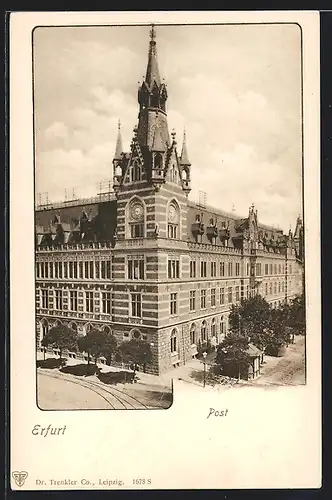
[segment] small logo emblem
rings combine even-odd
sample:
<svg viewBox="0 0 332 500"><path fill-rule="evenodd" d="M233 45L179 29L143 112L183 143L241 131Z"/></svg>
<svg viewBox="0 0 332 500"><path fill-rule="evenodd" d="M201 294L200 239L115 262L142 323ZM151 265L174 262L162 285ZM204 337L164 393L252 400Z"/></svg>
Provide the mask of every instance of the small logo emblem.
<svg viewBox="0 0 332 500"><path fill-rule="evenodd" d="M28 473L24 471L14 471L12 474L13 477L17 486L21 487L24 483L27 477L28 477Z"/></svg>

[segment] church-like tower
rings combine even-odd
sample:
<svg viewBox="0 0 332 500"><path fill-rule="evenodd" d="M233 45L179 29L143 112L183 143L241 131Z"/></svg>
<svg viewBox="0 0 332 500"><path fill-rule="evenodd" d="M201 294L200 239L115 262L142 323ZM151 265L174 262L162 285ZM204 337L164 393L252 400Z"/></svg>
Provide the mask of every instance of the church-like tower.
<svg viewBox="0 0 332 500"><path fill-rule="evenodd" d="M156 33L153 25L150 31L150 36L148 60L145 79L139 88L138 93L139 110L137 135L139 143L144 151L151 151L157 139L160 145L164 152L170 147L170 138L168 128L166 109L167 93L166 85L161 80L159 71L157 55L156 40Z"/></svg>
<svg viewBox="0 0 332 500"><path fill-rule="evenodd" d="M162 80L159 72L156 43L156 33L153 24L150 31L148 58L145 78L138 90L138 102L139 106L138 123L135 127L131 144L131 150L128 154L123 152L121 135L119 129L115 154L113 160L113 186L116 193L127 188L130 183L134 188L137 183L142 183L151 186L158 192L161 185L168 181L179 185L186 196L190 191L190 169L185 136L183 144L181 160L178 156L176 146L175 133L169 134L166 107L166 102L168 97L166 85Z"/></svg>

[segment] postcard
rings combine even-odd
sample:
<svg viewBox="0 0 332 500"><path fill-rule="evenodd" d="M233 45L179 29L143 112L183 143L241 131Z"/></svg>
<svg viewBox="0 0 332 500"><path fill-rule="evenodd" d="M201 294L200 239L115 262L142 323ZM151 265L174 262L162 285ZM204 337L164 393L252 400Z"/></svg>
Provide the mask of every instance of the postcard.
<svg viewBox="0 0 332 500"><path fill-rule="evenodd" d="M10 214L11 489L17 490L89 490L319 488L321 484L321 352L320 286L319 13L298 11L240 12L164 12L15 12L10 17Z"/></svg>

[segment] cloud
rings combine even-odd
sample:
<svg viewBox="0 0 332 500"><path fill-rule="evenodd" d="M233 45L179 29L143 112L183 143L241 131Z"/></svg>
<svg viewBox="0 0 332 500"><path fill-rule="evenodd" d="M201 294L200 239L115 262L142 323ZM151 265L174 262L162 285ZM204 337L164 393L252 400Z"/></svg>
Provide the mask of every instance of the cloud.
<svg viewBox="0 0 332 500"><path fill-rule="evenodd" d="M207 193L207 204L222 207L227 211L231 211L234 204L237 214L244 216L248 213L249 205L254 202L261 222L267 224L280 225L288 228L284 221L293 221L294 201L294 192L296 192L296 185L290 179L286 185L283 176L283 168L280 164L260 160L251 146L239 143L231 150L219 154L215 153L211 155L208 169L198 169L192 166L193 192L190 199L196 199L198 191L204 189ZM256 181L264 177L264 183ZM297 211L300 209L298 202Z"/></svg>
<svg viewBox="0 0 332 500"><path fill-rule="evenodd" d="M115 148L115 142L109 141L95 146L88 150L77 149L65 150L60 148L41 153L36 170L36 191L42 193L49 192L49 178L52 177L52 197L49 199L60 200L65 198L65 191L70 192L74 189L77 196L85 197L95 195L99 188L100 183L110 178L112 167L112 159Z"/></svg>
<svg viewBox="0 0 332 500"><path fill-rule="evenodd" d="M68 128L63 122L55 121L57 122L53 122L50 126L45 129L44 134L45 141L46 141L50 144L60 140L60 141L67 138L68 136Z"/></svg>
<svg viewBox="0 0 332 500"><path fill-rule="evenodd" d="M166 77L169 97L167 104L169 129L175 128L177 133L178 152L181 152L183 128L186 128L189 157L192 163L193 200L197 197L198 189L207 191L208 202L229 211L234 203L238 213L246 214L251 203L255 202L261 219L268 223L278 223L288 230L290 223L294 224L301 202L301 163L300 72L299 33L292 26L261 26L168 27L158 28L157 42L161 75ZM128 151L138 113L137 82L145 72L147 60L147 31L144 27L126 28L104 28L57 29L41 30L35 40L35 70L36 150L37 190L49 191L49 197L58 196L64 185L87 191L90 182L90 192L94 194L96 184L104 177L110 178L117 131L117 121L121 119L124 148Z"/></svg>

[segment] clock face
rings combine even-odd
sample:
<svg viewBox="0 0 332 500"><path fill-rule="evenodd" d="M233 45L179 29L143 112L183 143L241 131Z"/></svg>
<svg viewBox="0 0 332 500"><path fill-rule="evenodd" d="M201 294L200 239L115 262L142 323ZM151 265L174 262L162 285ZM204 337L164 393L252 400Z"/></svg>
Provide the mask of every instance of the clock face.
<svg viewBox="0 0 332 500"><path fill-rule="evenodd" d="M143 219L143 208L141 204L137 203L136 203L132 206L131 211L131 217L136 220L140 220Z"/></svg>
<svg viewBox="0 0 332 500"><path fill-rule="evenodd" d="M169 208L168 213L168 217L171 222L177 222L178 216L176 208L172 205L170 205Z"/></svg>

